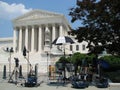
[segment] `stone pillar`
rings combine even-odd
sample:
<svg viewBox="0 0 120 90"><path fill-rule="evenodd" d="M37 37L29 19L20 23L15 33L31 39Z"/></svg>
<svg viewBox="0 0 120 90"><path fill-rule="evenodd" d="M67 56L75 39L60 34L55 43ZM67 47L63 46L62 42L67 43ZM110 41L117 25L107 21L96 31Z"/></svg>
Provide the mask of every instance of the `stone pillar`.
<svg viewBox="0 0 120 90"><path fill-rule="evenodd" d="M26 25L25 34L25 46L27 50L28 48L28 27Z"/></svg>
<svg viewBox="0 0 120 90"><path fill-rule="evenodd" d="M55 29L55 25L53 25L52 28L52 41L54 41L56 37Z"/></svg>
<svg viewBox="0 0 120 90"><path fill-rule="evenodd" d="M32 26L32 30L31 37L31 52L34 52L34 26Z"/></svg>
<svg viewBox="0 0 120 90"><path fill-rule="evenodd" d="M59 30L59 36L64 36L63 33L63 27L60 23Z"/></svg>
<svg viewBox="0 0 120 90"><path fill-rule="evenodd" d="M38 52L41 52L42 44L42 30L40 25L39 27L39 31L37 32L39 32L38 43L39 41L38 46Z"/></svg>
<svg viewBox="0 0 120 90"><path fill-rule="evenodd" d="M20 27L19 32L19 52L21 52L22 46L22 27Z"/></svg>
<svg viewBox="0 0 120 90"><path fill-rule="evenodd" d="M55 25L53 25L52 28L52 43L56 38L56 33L55 28L56 30ZM52 44L52 47L54 47L56 46Z"/></svg>
<svg viewBox="0 0 120 90"><path fill-rule="evenodd" d="M14 26L13 37L13 49L15 53L16 51L16 45L17 47L16 43L17 45L16 38L17 40L16 35L16 28Z"/></svg>

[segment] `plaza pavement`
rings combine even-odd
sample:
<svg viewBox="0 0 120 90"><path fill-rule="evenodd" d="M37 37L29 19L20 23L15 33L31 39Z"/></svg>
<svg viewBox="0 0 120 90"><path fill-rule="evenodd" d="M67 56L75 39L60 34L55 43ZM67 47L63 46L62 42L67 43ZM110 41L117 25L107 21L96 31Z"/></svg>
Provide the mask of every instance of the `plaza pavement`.
<svg viewBox="0 0 120 90"><path fill-rule="evenodd" d="M5 79L1 78L4 76L2 75L4 74L0 73L0 90L79 90L77 89L73 88L72 89L71 84L64 85L56 84L49 84L51 85L47 84L47 80L48 81L46 77L47 76L41 75L39 77L38 82L39 82L43 81L44 82L39 85L41 86L36 87L24 87L20 85L21 84L16 85L12 83L8 83L8 79L9 79L7 74L7 78ZM88 86L90 87L83 89L79 89L82 90L109 90L109 88L98 88L94 86Z"/></svg>
<svg viewBox="0 0 120 90"><path fill-rule="evenodd" d="M78 90L74 88L73 87L72 89L70 84L65 86L50 86L45 83L44 83L37 87L27 88L29 87L16 86L16 85L5 82L3 83L4 82L0 83L0 90ZM93 86L89 86L88 88L82 89L80 90L110 90L108 88L106 89L100 89Z"/></svg>

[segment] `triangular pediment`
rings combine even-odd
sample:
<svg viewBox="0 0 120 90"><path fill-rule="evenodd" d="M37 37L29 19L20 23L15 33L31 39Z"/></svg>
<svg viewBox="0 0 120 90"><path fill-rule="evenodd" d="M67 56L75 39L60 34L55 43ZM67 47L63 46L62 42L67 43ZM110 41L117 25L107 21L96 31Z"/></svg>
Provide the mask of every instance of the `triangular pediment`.
<svg viewBox="0 0 120 90"><path fill-rule="evenodd" d="M29 12L13 20L15 21L28 20L39 19L44 18L48 18L51 17L49 18L59 16L64 16L61 14L55 13L47 11L41 10L33 10Z"/></svg>

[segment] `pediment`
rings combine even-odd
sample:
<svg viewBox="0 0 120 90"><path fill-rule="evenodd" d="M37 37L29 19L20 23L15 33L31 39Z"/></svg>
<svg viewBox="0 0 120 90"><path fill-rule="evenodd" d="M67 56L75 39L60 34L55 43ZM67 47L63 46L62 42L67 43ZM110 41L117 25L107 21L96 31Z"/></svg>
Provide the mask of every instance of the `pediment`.
<svg viewBox="0 0 120 90"><path fill-rule="evenodd" d="M29 12L13 20L14 21L18 21L27 20L31 20L45 18L49 18L53 17L62 16L62 14L55 13L41 10L33 10Z"/></svg>

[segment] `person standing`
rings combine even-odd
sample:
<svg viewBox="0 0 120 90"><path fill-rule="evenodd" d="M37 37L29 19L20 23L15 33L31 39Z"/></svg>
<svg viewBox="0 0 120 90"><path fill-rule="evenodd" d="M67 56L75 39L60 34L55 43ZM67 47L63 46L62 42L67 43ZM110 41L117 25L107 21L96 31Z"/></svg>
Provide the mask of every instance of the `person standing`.
<svg viewBox="0 0 120 90"><path fill-rule="evenodd" d="M92 66L94 74L95 73L97 73L97 69L98 63L97 57L94 57L92 61Z"/></svg>
<svg viewBox="0 0 120 90"><path fill-rule="evenodd" d="M84 71L84 74L87 74L88 68L88 57L86 57L86 58L82 60L82 64L81 69L83 73Z"/></svg>

